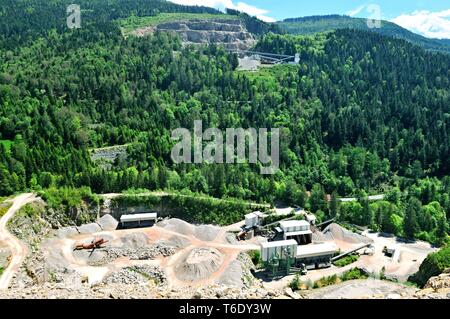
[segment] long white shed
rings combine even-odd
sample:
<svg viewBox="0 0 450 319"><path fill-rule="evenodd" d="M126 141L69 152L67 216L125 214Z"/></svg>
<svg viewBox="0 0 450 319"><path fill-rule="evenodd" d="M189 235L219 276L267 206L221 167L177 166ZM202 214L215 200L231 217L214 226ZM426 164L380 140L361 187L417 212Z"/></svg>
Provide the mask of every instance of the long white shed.
<svg viewBox="0 0 450 319"><path fill-rule="evenodd" d="M156 221L157 219L157 213L142 213L142 214L122 215L120 219L121 223L135 222L152 221Z"/></svg>
<svg viewBox="0 0 450 319"><path fill-rule="evenodd" d="M280 224L281 229L286 233L297 232L310 231L310 225L308 221L302 220L291 220L287 221L281 221Z"/></svg>
<svg viewBox="0 0 450 319"><path fill-rule="evenodd" d="M322 243L318 244L312 244L308 245L298 246L296 253L296 257L299 259L317 257L327 256L331 256L338 252L339 250L337 246L333 243Z"/></svg>

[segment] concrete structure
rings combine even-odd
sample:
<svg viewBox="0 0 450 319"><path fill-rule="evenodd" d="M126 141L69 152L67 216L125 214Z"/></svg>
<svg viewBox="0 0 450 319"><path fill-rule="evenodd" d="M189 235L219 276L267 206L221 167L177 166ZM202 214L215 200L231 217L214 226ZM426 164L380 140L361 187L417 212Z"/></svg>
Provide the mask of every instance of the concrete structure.
<svg viewBox="0 0 450 319"><path fill-rule="evenodd" d="M279 260L286 260L288 256L293 259L296 257L298 244L295 240L286 240L284 241L278 241L261 243L261 258L263 262L269 262L270 260L275 258Z"/></svg>
<svg viewBox="0 0 450 319"><path fill-rule="evenodd" d="M298 267L300 269L304 269L305 266L310 269L328 267L331 265L332 259L339 251L338 247L332 243L324 243L305 245L299 245L295 240L291 239L289 240L285 240L261 243L261 258L267 267L273 266L276 261L278 265L282 265L281 261L285 261L289 262L290 266Z"/></svg>
<svg viewBox="0 0 450 319"><path fill-rule="evenodd" d="M271 53L243 50L231 50L231 49L227 50L237 54L239 61L239 70L255 71L262 65L266 65L291 64L298 65L300 62L300 54L290 55L283 55Z"/></svg>
<svg viewBox="0 0 450 319"><path fill-rule="evenodd" d="M321 243L319 244L303 245L297 247L296 260L296 265L303 264L316 267L317 268L327 267L331 265L331 260L334 255L339 251L338 247L332 243Z"/></svg>
<svg viewBox="0 0 450 319"><path fill-rule="evenodd" d="M296 53L294 57L294 60L290 62L289 63L289 64L294 65L298 65L300 62L300 54L298 53Z"/></svg>
<svg viewBox="0 0 450 319"><path fill-rule="evenodd" d="M261 65L261 61L260 60L255 58L256 57L246 57L242 59L238 58L239 64L239 65L238 69L244 71L258 71Z"/></svg>
<svg viewBox="0 0 450 319"><path fill-rule="evenodd" d="M316 220L317 220L316 216L312 214L308 214L307 216L306 214L306 220L311 224L309 225L314 225L316 224Z"/></svg>
<svg viewBox="0 0 450 319"><path fill-rule="evenodd" d="M339 251L338 247L333 243L319 243L317 244L305 245L297 247L297 252L296 257L299 258L307 258L314 257L326 254L334 254Z"/></svg>
<svg viewBox="0 0 450 319"><path fill-rule="evenodd" d="M151 225L157 221L157 213L140 213L142 214L122 215L120 218L121 225L123 228L128 227L137 227Z"/></svg>
<svg viewBox="0 0 450 319"><path fill-rule="evenodd" d="M249 214L245 215L245 224L246 228L250 229L259 226L261 226L263 221L266 216L266 215L259 211L257 211Z"/></svg>
<svg viewBox="0 0 450 319"><path fill-rule="evenodd" d="M283 232L283 240L295 239L299 245L308 244L312 242L312 232L310 228L310 223L305 220L291 220L287 221L280 221L280 227Z"/></svg>

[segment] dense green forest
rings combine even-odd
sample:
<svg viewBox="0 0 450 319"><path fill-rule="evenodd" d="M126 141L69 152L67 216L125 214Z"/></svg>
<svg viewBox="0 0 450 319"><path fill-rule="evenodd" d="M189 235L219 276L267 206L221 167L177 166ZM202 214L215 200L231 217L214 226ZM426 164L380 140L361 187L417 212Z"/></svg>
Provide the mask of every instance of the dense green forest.
<svg viewBox="0 0 450 319"><path fill-rule="evenodd" d="M450 41L447 39L433 39L422 36L405 29L394 23L382 20L379 28L368 28L367 19L336 15L326 15L324 16L313 16L298 18L291 18L277 23L280 29L290 34L303 35L308 35L316 33L333 31L340 29L354 29L375 32L385 36L389 36L406 40L414 44L419 45L429 50L446 52L450 54Z"/></svg>
<svg viewBox="0 0 450 319"><path fill-rule="evenodd" d="M141 38L123 37L117 20L133 15L142 16L157 15L162 12L218 13L212 9L179 6L163 1L138 0L79 1L83 9L82 28L70 30L65 26L67 1L0 0L0 181L0 197L29 189L57 187L89 187L95 193L118 192L131 188L186 190L222 198L234 198L273 203L277 201L305 206L324 218L338 214L342 220L409 237L417 237L440 243L445 242L450 214L450 55L428 52L407 42L363 31L343 30L309 36L275 35L276 28L242 15L249 29L261 37L256 49L276 53L289 54L300 53L300 65L278 66L255 73L236 71L236 57L215 45L204 47L183 47L175 34L157 33ZM280 172L273 176L261 176L258 165L174 165L170 158L172 130L179 127L192 129L194 120L203 120L204 127L282 128ZM128 143L127 156L118 158L111 169L106 169L91 161L90 149ZM366 194L389 193L385 202L368 203ZM339 205L337 196L358 196L359 202ZM329 203L326 194L333 194Z"/></svg>

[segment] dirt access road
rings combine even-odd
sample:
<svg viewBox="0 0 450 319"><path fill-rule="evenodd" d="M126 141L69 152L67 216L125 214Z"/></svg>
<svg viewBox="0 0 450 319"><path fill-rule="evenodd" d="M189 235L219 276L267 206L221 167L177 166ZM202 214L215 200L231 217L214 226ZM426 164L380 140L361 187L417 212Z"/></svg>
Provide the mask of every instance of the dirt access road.
<svg viewBox="0 0 450 319"><path fill-rule="evenodd" d="M35 201L36 199L35 195L31 193L26 193L18 196L12 200L13 204L7 212L0 220L0 241L4 242L7 245L11 252L11 258L10 262L8 266L4 271L0 279L0 290L7 289L15 273L19 268L27 254L27 247L10 233L7 228L8 221L11 219L18 210L28 203Z"/></svg>

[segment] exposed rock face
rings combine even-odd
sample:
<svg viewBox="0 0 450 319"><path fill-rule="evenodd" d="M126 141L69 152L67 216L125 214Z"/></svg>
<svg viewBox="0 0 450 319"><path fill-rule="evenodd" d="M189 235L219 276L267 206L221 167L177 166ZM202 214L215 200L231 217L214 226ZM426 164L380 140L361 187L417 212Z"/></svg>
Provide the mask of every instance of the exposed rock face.
<svg viewBox="0 0 450 319"><path fill-rule="evenodd" d="M441 274L435 277L430 278L425 286L423 290L419 291L416 296L423 299L450 299L450 268L447 269Z"/></svg>
<svg viewBox="0 0 450 319"><path fill-rule="evenodd" d="M180 21L161 24L155 27L146 27L138 29L131 33L137 36L142 36L155 31L173 31L178 33L185 45L192 44L208 44L212 43L221 44L230 49L239 49L246 50L256 44L256 40L252 34L248 32L240 20L236 19L217 19L215 20L198 20Z"/></svg>

